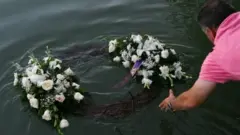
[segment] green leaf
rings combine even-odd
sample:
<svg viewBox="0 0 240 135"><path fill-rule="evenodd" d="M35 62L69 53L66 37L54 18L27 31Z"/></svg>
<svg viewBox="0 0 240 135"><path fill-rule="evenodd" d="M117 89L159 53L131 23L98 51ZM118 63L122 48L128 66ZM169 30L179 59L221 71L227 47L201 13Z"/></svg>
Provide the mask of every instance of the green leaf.
<svg viewBox="0 0 240 135"><path fill-rule="evenodd" d="M55 119L59 119L59 116L56 114L54 115Z"/></svg>
<svg viewBox="0 0 240 135"><path fill-rule="evenodd" d="M45 52L49 58L50 56L51 58L51 52L48 46L46 46L46 50Z"/></svg>
<svg viewBox="0 0 240 135"><path fill-rule="evenodd" d="M56 127L58 123L57 119L55 119L54 123L54 127Z"/></svg>
<svg viewBox="0 0 240 135"><path fill-rule="evenodd" d="M54 113L55 112L59 111L57 110L59 109L55 106L53 106Z"/></svg>
<svg viewBox="0 0 240 135"><path fill-rule="evenodd" d="M82 93L86 91L82 88L80 88L76 91L81 92L82 92Z"/></svg>
<svg viewBox="0 0 240 135"><path fill-rule="evenodd" d="M58 127L57 130L58 134L60 135L64 135L61 130L62 129Z"/></svg>

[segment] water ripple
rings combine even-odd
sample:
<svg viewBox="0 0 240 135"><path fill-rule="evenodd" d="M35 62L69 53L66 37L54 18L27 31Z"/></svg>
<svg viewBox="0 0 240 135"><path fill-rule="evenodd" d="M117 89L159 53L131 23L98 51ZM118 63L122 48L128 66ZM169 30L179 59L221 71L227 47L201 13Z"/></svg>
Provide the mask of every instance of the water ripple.
<svg viewBox="0 0 240 135"><path fill-rule="evenodd" d="M123 92L90 92L91 94L102 95L108 96L111 95L116 95L123 94Z"/></svg>

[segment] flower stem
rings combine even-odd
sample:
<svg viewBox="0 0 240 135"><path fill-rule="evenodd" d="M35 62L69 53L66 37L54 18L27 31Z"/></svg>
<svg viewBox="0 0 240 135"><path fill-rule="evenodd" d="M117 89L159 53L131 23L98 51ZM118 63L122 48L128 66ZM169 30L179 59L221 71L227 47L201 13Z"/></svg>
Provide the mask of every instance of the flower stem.
<svg viewBox="0 0 240 135"><path fill-rule="evenodd" d="M64 135L59 127L57 129L58 134L60 135Z"/></svg>
<svg viewBox="0 0 240 135"><path fill-rule="evenodd" d="M170 81L170 84L171 88L172 88L174 84L173 85L173 80L172 79L168 74L167 78L168 77Z"/></svg>

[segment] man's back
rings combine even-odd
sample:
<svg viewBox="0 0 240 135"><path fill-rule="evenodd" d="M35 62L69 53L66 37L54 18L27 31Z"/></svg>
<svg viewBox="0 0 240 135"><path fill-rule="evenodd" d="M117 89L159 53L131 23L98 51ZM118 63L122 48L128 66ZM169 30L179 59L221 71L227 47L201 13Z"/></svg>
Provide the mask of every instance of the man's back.
<svg viewBox="0 0 240 135"><path fill-rule="evenodd" d="M217 61L216 62L222 69L231 74L231 79L236 80L240 80L240 12L237 12L231 15L222 22L217 31L216 36L214 42L213 55L213 59Z"/></svg>

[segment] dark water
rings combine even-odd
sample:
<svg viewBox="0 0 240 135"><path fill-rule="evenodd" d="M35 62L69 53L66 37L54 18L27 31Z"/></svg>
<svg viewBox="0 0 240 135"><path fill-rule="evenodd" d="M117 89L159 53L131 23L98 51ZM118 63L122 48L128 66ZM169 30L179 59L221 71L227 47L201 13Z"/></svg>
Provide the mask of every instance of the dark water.
<svg viewBox="0 0 240 135"><path fill-rule="evenodd" d="M133 83L127 85L121 89L113 89L112 86L121 80L126 74L124 69L112 66L108 59L101 53L91 55L91 48L99 48L104 46L108 43L104 39L127 35L133 33L144 33L152 35L169 44L179 52L184 54L184 61L191 66L189 72L193 74L194 78L189 84L180 85L175 88L179 93L189 88L198 74L201 63L206 55L211 49L211 45L201 31L195 20L195 16L199 7L203 1L191 0L103 0L70 0L66 1L60 0L45 0L37 1L23 0L19 1L15 0L0 0L0 61L1 65L0 72L0 135L52 135L57 134L46 123L34 115L30 115L22 110L23 105L20 102L17 91L13 88L12 84L14 68L13 63L26 64L29 53L33 52L37 56L42 56L46 45L53 49L54 55L65 58L77 73L81 80L81 85L93 94L94 99L97 104L111 103L125 97L128 90L135 91L140 89L141 85ZM239 134L240 128L240 112L239 105L240 85L236 83L230 83L225 85L220 85L215 92L204 105L196 109L185 112L180 112L175 115L168 113L162 112L158 109L158 105L167 95L167 90L161 93L161 96L149 105L138 112L124 119L118 120L111 119L103 120L97 120L93 118L69 118L71 126L65 130L66 135L75 135L79 134L90 135L100 134L103 135L122 135L114 130L117 128L125 135L145 135L147 134L156 135L234 135ZM234 1L234 5L240 8L240 1Z"/></svg>

